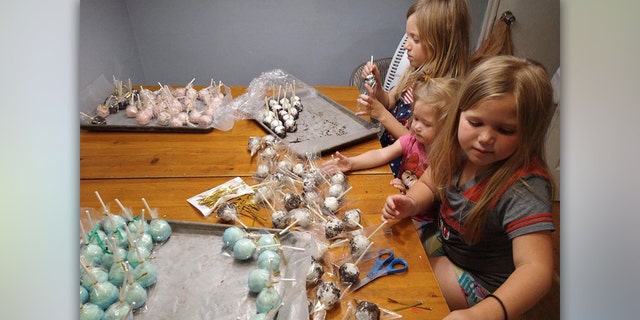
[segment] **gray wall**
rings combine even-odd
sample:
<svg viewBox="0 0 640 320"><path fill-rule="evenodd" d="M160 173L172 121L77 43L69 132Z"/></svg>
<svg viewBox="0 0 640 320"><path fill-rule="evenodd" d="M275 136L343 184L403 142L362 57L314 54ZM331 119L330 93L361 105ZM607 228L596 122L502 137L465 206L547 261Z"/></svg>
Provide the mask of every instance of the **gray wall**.
<svg viewBox="0 0 640 320"><path fill-rule="evenodd" d="M82 0L80 4L79 89L85 88L101 75L111 82L112 76L124 80L131 78L133 83L183 85L195 78L195 84L208 85L211 79L230 85L247 85L263 72L280 68L310 85L347 85L353 69L372 55L376 58L392 56L405 30L406 10L414 0L237 0L233 1L211 0ZM487 1L469 0L472 17L472 49L479 32Z"/></svg>

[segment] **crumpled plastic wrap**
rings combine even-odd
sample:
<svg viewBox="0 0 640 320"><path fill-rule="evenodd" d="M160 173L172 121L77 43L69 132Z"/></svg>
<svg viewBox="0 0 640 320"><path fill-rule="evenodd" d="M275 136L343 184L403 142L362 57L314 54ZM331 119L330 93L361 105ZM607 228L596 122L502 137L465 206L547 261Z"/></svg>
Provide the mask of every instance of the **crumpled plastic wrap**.
<svg viewBox="0 0 640 320"><path fill-rule="evenodd" d="M135 314L135 319L245 319L256 313L256 294L251 293L248 286L248 277L250 272L258 267L255 258L244 261L236 260L228 248L224 248L221 238L222 228L212 234L198 230L191 232L182 232L177 228L172 237L155 252L158 275L158 281L151 290L145 307ZM309 252L305 251L290 250L284 249L287 260L280 268L282 278L292 278L300 281L278 281L274 286L281 296L284 303L277 313L277 320L289 320L308 319L309 315L305 280L310 261ZM297 232L292 232L282 237L283 244L300 248L311 249L311 239L309 235Z"/></svg>
<svg viewBox="0 0 640 320"><path fill-rule="evenodd" d="M317 91L300 80L280 69L274 70L262 73L259 77L253 79L247 89L246 93L236 98L226 107L236 120L241 119L247 119L262 120L261 114L265 109L265 97L278 94L278 87L285 91L285 87L295 86L296 94L300 96L304 95L310 97L317 97ZM287 96L292 94L288 89ZM280 94L284 97L284 91Z"/></svg>

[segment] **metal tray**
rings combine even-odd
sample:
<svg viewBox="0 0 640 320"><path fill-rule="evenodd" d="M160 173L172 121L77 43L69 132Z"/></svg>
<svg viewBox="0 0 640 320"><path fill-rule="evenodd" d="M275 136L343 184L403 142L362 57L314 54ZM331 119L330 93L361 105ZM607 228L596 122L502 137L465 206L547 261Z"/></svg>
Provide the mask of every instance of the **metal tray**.
<svg viewBox="0 0 640 320"><path fill-rule="evenodd" d="M134 319L245 319L256 313L256 295L250 292L248 286L248 274L258 266L255 258L245 262L234 259L231 252L223 247L222 234L230 225L197 223L168 220L173 229L171 236L165 243L154 248L152 261L158 270L158 281L148 291L148 298L146 304L134 313ZM280 269L282 278L293 278L300 281L279 282L275 286L283 299L284 305L279 311L276 319L309 319L306 289L306 272L310 265L310 251L285 250L286 264L282 264ZM309 235L291 231L280 238L283 244L305 248L311 247L313 242ZM249 232L262 234L279 232L278 230L262 228L248 228Z"/></svg>
<svg viewBox="0 0 640 320"><path fill-rule="evenodd" d="M90 119L81 116L80 124L80 128L90 131L115 131L138 132L173 132L196 133L202 133L211 132L214 128L213 124L208 127L202 127L195 125L191 125L179 127L163 126L158 124L156 119L152 119L150 123L146 125L138 124L134 118L127 118L125 110L118 110L118 112L109 115L106 119L106 124L92 124ZM80 97L80 111L85 114L91 117L96 117L96 108L113 92L113 85L108 82L102 77L100 77L86 89L81 92ZM233 100L229 87L223 85L223 91L225 95L223 106L229 103ZM197 107L200 108L204 106L203 101L197 100Z"/></svg>
<svg viewBox="0 0 640 320"><path fill-rule="evenodd" d="M311 94L308 89L295 92L300 98L304 109L299 113L299 117L296 121L297 128L296 132L287 132L283 140L289 143L291 149L299 156L304 156L310 153L326 154L344 147L350 146L377 136L380 126L354 114L351 110L343 106L319 92L315 91ZM268 125L257 119L256 120L263 128L273 135L277 135Z"/></svg>

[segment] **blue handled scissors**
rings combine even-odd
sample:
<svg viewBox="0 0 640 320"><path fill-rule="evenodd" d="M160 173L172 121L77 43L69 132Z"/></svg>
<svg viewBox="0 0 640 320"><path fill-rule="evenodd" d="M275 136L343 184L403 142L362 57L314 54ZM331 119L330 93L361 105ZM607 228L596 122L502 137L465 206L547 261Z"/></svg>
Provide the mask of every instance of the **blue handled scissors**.
<svg viewBox="0 0 640 320"><path fill-rule="evenodd" d="M361 288L374 280L383 276L400 273L406 272L408 269L408 264L406 260L402 258L396 258L394 255L394 251L390 249L382 249L377 253L377 257L375 265L373 267L363 280L362 280L352 289L355 291Z"/></svg>

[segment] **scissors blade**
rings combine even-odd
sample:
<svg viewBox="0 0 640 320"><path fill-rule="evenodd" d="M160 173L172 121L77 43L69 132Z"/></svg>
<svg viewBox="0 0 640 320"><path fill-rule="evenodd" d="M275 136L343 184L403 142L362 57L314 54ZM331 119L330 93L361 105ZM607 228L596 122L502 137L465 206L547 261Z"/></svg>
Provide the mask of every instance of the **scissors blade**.
<svg viewBox="0 0 640 320"><path fill-rule="evenodd" d="M377 278L378 277L371 277L368 275L363 279L358 282L358 284L351 290L354 292L358 290L369 283Z"/></svg>

